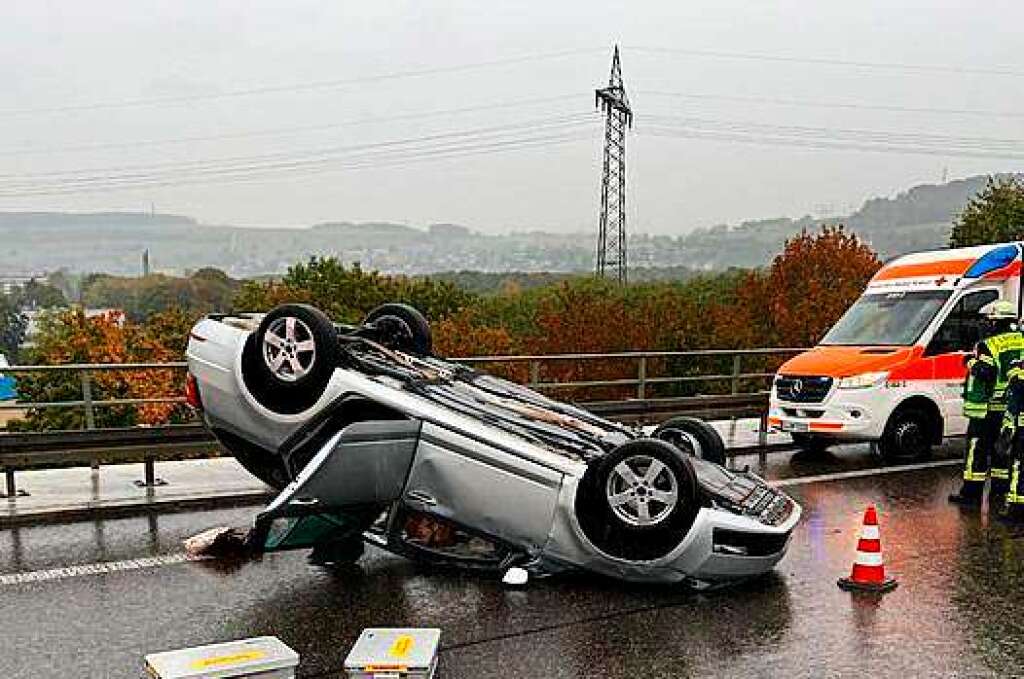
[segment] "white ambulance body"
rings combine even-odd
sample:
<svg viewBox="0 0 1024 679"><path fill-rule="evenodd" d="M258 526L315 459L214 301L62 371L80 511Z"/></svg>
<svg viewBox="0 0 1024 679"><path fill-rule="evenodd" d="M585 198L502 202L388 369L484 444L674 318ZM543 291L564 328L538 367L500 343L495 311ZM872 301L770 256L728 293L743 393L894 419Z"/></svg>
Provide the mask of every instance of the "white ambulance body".
<svg viewBox="0 0 1024 679"><path fill-rule="evenodd" d="M811 449L842 441L876 441L885 457L922 457L944 437L962 435L967 427L962 412L962 386L966 371L964 358L980 338L981 320L977 310L994 299L1006 299L1018 304L1021 282L1021 243L1003 244L909 254L890 261L876 274L861 297L814 348L787 361L777 372L770 398L769 425L790 434L801 447Z"/></svg>

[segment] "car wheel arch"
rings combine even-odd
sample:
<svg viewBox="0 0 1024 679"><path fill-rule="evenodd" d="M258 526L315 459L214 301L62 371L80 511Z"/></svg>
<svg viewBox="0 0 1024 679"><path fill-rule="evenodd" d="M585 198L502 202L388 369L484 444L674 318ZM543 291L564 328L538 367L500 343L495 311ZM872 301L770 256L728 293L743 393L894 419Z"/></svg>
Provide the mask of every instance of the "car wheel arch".
<svg viewBox="0 0 1024 679"><path fill-rule="evenodd" d="M924 413L928 418L930 441L937 445L942 443L945 423L941 409L934 399L924 394L916 394L903 399L891 413L885 425L887 429L893 421L894 423L897 417L908 411L919 411Z"/></svg>

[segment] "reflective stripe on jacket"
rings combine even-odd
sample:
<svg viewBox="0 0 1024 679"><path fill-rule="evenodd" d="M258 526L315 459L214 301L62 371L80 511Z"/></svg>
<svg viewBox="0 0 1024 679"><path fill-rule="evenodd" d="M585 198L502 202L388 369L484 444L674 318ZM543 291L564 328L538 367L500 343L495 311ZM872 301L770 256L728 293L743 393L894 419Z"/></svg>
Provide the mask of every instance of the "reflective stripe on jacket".
<svg viewBox="0 0 1024 679"><path fill-rule="evenodd" d="M963 414L969 418L983 418L988 414L990 401L993 396L997 370L994 357L987 355L977 355L969 360L967 364L967 375L964 383L963 394Z"/></svg>
<svg viewBox="0 0 1024 679"><path fill-rule="evenodd" d="M1024 336L1020 331L1004 332L979 342L978 353L979 358L987 354L994 359L996 372L994 388L989 403L989 410L1002 411L1005 405L1005 392L1013 362L1021 358L1024 353Z"/></svg>

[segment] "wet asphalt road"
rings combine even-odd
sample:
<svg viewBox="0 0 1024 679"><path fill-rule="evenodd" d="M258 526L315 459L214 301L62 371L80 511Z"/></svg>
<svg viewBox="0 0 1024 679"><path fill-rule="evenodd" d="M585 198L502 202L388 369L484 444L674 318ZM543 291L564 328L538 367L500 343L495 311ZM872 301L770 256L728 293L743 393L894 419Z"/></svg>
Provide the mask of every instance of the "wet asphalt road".
<svg viewBox="0 0 1024 679"><path fill-rule="evenodd" d="M954 485L955 469L947 467L787 487L806 509L788 555L770 577L725 590L698 594L679 587L638 587L581 575L534 581L524 590L508 590L492 578L422 568L382 552L370 549L357 570L335 575L308 565L302 553L279 554L231 567L215 563L193 563L0 587L0 677L140 677L142 656L149 652L264 634L277 635L302 655L299 677L338 677L344 656L363 626L437 626L443 629L440 677L910 676L1017 676L1024 665L1024 532L988 519L988 513L950 507L944 498ZM246 524L252 510L230 510L0 531L0 574L177 552L182 538L212 525ZM900 588L882 598L857 596L838 590L834 581L850 569L863 508L868 502L879 505L887 568L899 578ZM773 478L813 475L868 467L876 464L864 448L852 448L822 460L774 454L765 472ZM756 466L756 457L737 461Z"/></svg>

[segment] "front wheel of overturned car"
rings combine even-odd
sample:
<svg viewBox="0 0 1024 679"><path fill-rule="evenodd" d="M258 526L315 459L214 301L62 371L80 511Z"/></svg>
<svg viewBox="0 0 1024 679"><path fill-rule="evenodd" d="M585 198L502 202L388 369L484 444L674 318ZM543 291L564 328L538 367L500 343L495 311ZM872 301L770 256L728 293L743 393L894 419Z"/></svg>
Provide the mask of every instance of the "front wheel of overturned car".
<svg viewBox="0 0 1024 679"><path fill-rule="evenodd" d="M298 304L287 304L276 307L264 316L257 330L248 337L242 355L242 375L247 389L260 404L272 411L283 414L294 414L309 409L319 400L340 360L340 349L335 326L327 316L313 306Z"/></svg>
<svg viewBox="0 0 1024 679"><path fill-rule="evenodd" d="M626 443L592 463L578 485L575 508L580 527L588 539L601 551L613 557L634 561L650 561L666 556L682 542L692 525L698 509L696 478L693 469L684 453L668 442L655 439L640 439Z"/></svg>
<svg viewBox="0 0 1024 679"><path fill-rule="evenodd" d="M680 416L668 419L657 427L651 437L669 442L687 454L725 466L726 461L726 449L721 437L717 431L710 425L702 420L691 417Z"/></svg>
<svg viewBox="0 0 1024 679"><path fill-rule="evenodd" d="M376 327L381 343L390 348L409 353L424 356L432 353L432 335L429 323L420 311L409 305L397 303L386 303L371 310L364 321L364 325L372 325Z"/></svg>

